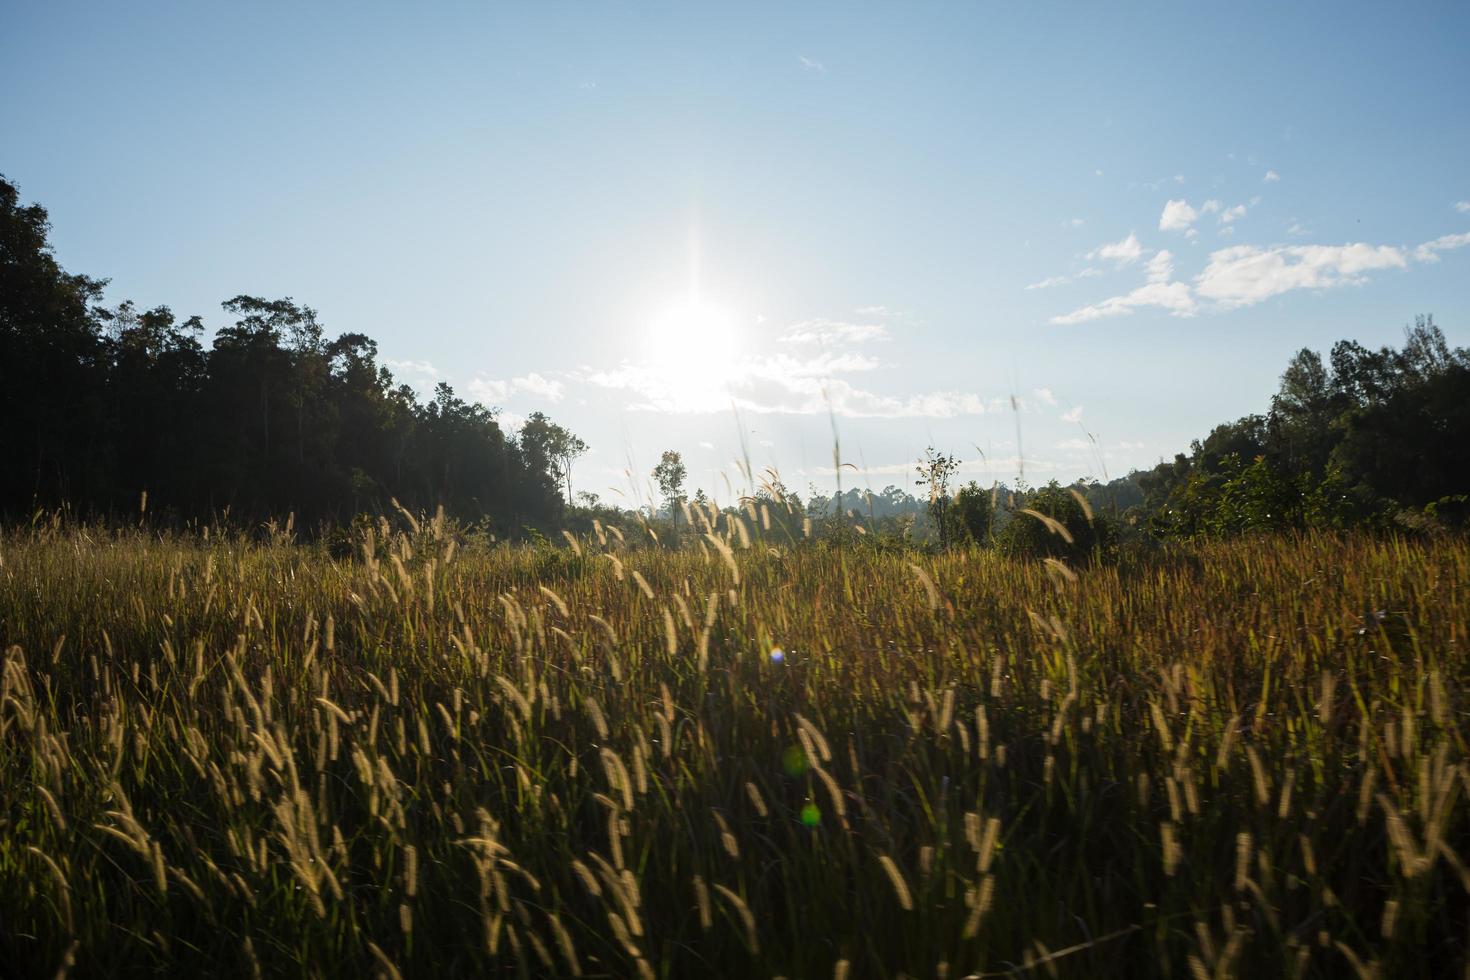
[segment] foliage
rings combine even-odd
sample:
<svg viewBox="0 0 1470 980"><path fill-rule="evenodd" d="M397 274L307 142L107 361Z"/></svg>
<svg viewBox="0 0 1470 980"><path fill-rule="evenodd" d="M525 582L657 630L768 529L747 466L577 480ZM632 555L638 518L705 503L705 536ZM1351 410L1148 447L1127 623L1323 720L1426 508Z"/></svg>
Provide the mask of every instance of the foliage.
<svg viewBox="0 0 1470 980"><path fill-rule="evenodd" d="M949 515L952 503L949 485L951 479L958 469L960 461L953 456L936 450L930 445L916 465L917 478L915 484L927 493L929 514L933 525L937 530L941 547L946 547L950 543L955 526Z"/></svg>
<svg viewBox="0 0 1470 980"><path fill-rule="evenodd" d="M683 493L683 484L687 474L687 469L679 453L673 450L666 450L651 473L665 501L665 506L668 510L672 519L677 520L677 512Z"/></svg>
<svg viewBox="0 0 1470 980"><path fill-rule="evenodd" d="M1402 348L1373 351L1347 340L1332 348L1329 367L1318 353L1303 349L1289 362L1267 415L1252 415L1216 427L1207 438L1173 460L1113 482L1093 495L1094 502L1108 495L1136 501L1133 516L1156 533L1183 537L1288 529L1406 525L1401 515L1422 514L1434 501L1470 491L1470 455L1451 449L1470 441L1470 350L1450 348L1431 317L1421 317L1406 332Z"/></svg>
<svg viewBox="0 0 1470 980"><path fill-rule="evenodd" d="M315 311L292 300L237 296L222 304L233 319L204 348L198 316L180 323L168 306L141 312L127 302L112 310L100 306L102 281L66 274L51 256L45 210L20 204L16 187L0 177L0 414L5 418L0 487L0 518L26 518L39 508L65 505L96 514L136 513L145 492L153 515L170 515L176 523L228 513L242 523L290 512L304 529L320 522L345 523L362 510L386 511L394 498L418 510L442 506L467 521L488 517L505 533L526 524L554 529L563 515L557 483L570 491L569 464L586 445L538 413L519 441L503 432L493 410L463 401L445 384L424 404L377 362L377 344L358 332L328 340Z"/></svg>
<svg viewBox="0 0 1470 980"><path fill-rule="evenodd" d="M588 451L588 446L584 441L563 427L553 422L543 412L535 411L528 417L520 432L520 441L523 446L534 446L544 458L551 460L564 486L568 506L574 502L570 470L574 462Z"/></svg>
<svg viewBox="0 0 1470 980"><path fill-rule="evenodd" d="M994 501L998 494L997 490L984 488L971 480L957 491L944 516L949 525L944 538L950 542L961 543L989 544L993 519Z"/></svg>
<svg viewBox="0 0 1470 980"><path fill-rule="evenodd" d="M1031 490L1020 490L1010 495L1010 516L997 536L996 545L1002 552L1013 557L1050 558L1080 563L1103 556L1114 543L1113 527L1103 516L1093 511L1084 494L1076 487L1064 487L1053 481L1045 486Z"/></svg>
<svg viewBox="0 0 1470 980"><path fill-rule="evenodd" d="M84 975L961 976L1051 965L1067 976L1455 976L1466 969L1470 806L1465 745L1470 641L1460 599L1470 587L1470 551L1459 537L1402 540L1309 533L1176 545L1143 562L1055 567L966 546L935 555L742 538L741 512L684 549L627 548L612 534L580 538L576 548L493 543L440 517L361 523L350 560L280 534L268 540L44 524L0 537L0 952L16 976ZM1045 487L1024 501L1063 517L1068 490Z"/></svg>

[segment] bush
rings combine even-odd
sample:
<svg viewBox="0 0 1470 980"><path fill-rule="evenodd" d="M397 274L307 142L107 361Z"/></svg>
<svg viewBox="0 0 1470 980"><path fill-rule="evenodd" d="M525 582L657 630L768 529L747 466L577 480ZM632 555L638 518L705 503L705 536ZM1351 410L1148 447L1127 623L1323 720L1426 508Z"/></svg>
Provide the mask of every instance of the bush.
<svg viewBox="0 0 1470 980"><path fill-rule="evenodd" d="M991 535L993 516L993 493L972 481L960 488L942 517L947 523L945 539L954 545L969 542L980 544L988 543Z"/></svg>
<svg viewBox="0 0 1470 980"><path fill-rule="evenodd" d="M1090 510L1079 492L1053 481L1044 487L1017 494L1013 501L1011 517L996 537L997 548L1007 555L1025 558L1053 557L1072 562L1082 562L1109 552L1117 538L1112 523Z"/></svg>

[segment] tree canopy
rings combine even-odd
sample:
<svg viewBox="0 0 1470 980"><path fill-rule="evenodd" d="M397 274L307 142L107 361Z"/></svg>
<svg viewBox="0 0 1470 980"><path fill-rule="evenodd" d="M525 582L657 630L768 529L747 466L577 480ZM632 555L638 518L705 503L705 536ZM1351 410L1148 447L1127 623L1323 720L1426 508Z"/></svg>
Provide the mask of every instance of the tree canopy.
<svg viewBox="0 0 1470 980"><path fill-rule="evenodd" d="M380 364L373 339L350 331L330 339L314 310L289 298L233 297L222 304L232 320L205 347L200 317L181 320L166 305L143 311L126 302L112 309L102 305L103 280L66 273L51 253L47 212L37 204L22 205L17 186L0 176L0 440L0 514L24 518L39 508L66 506L103 515L135 510L146 491L149 510L186 518L228 515L245 520L295 513L298 525L345 520L362 511L385 508L395 498L410 509L435 509L509 533L560 524L571 461L587 448L579 439L537 412L519 438L506 434L492 409L463 401L445 384L425 403Z"/></svg>
<svg viewBox="0 0 1470 980"><path fill-rule="evenodd" d="M1187 453L1116 482L1106 490L1137 488L1143 499L1133 510L1157 533L1176 535L1221 534L1248 530L1359 525L1410 525L1426 514L1444 519L1464 510L1470 488L1470 457L1460 450L1470 439L1470 350L1450 347L1431 316L1422 316L1406 330L1402 347L1371 350L1349 339L1334 344L1327 361L1317 352L1303 348L1288 363L1268 412L1217 426Z"/></svg>

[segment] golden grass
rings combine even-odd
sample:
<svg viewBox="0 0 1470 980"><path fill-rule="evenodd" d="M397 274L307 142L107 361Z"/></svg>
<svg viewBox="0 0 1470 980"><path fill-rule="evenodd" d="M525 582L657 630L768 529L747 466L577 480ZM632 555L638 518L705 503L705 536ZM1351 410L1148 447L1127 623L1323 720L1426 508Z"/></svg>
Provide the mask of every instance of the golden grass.
<svg viewBox="0 0 1470 980"><path fill-rule="evenodd" d="M763 539L760 520L699 514L708 531L682 548L632 548L603 529L560 550L458 543L441 519L380 525L350 562L311 546L80 530L11 533L0 545L0 952L20 975L183 973L254 975L916 976L1022 973L1100 976L1454 976L1466 969L1470 774L1465 739L1470 550L1463 542L1308 536L1217 543L1099 568L1015 562L978 549L935 557Z"/></svg>

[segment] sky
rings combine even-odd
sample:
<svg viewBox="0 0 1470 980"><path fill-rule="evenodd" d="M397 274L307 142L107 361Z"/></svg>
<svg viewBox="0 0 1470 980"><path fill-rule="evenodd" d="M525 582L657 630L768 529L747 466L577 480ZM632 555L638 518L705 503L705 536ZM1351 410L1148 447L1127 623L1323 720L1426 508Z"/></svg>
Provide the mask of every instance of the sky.
<svg viewBox="0 0 1470 980"><path fill-rule="evenodd" d="M1416 314L1432 313L1453 344L1470 345L1470 5L1450 3L970 3L95 4L0 1L0 171L51 213L55 253L68 270L111 279L107 297L226 323L220 302L238 294L293 298L317 310L329 333L366 332L398 378L428 395L439 381L498 410L507 427L540 409L590 444L574 483L620 505L641 500L661 450L680 450L695 484L728 501L738 457L777 470L788 488L830 490L837 458L845 486L913 486L913 462L929 444L961 459L964 480L1109 478L1171 458L1218 423L1267 408L1287 359L1302 346L1326 351L1336 339L1395 345Z"/></svg>

